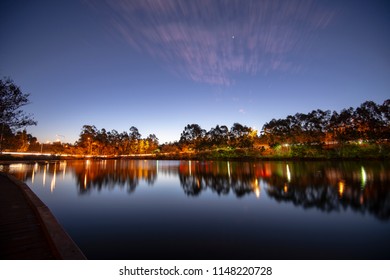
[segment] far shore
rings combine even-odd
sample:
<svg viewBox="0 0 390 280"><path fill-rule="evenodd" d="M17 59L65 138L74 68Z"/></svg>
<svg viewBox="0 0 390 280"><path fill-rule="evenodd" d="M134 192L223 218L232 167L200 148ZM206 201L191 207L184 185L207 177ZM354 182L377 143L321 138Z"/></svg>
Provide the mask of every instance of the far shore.
<svg viewBox="0 0 390 280"><path fill-rule="evenodd" d="M180 160L219 161L335 161L344 160L348 161L353 160L353 161L366 160L389 160L390 156L369 156L365 155L361 156L328 156L330 157L322 156L303 157L291 156L279 156L275 155L269 156L265 156L253 154L241 155L217 155L210 153L201 153L183 153L161 154L149 154L125 155L127 156L119 155L104 156L94 155L34 155L16 155L0 154L0 164L5 165L15 163L42 163L63 160L144 160Z"/></svg>

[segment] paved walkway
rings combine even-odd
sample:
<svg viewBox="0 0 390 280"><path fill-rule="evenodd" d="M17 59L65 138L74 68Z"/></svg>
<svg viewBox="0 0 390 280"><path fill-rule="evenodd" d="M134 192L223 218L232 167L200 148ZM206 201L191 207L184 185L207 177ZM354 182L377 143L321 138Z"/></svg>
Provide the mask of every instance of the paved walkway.
<svg viewBox="0 0 390 280"><path fill-rule="evenodd" d="M36 259L40 260L59 259L85 259L85 256L62 228L45 204L34 194L28 186L9 175L0 172L0 259L14 260L17 259L24 259L31 260Z"/></svg>

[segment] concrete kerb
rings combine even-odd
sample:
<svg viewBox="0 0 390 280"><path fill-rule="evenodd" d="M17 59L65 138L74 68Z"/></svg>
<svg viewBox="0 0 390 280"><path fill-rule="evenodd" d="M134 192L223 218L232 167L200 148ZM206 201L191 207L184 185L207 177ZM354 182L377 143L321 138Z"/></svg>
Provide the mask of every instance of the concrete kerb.
<svg viewBox="0 0 390 280"><path fill-rule="evenodd" d="M34 211L37 215L42 225L43 230L49 243L58 259L69 260L86 260L86 257L77 245L66 232L59 223L50 210L33 192L26 184L20 181L13 176L9 174L5 174L12 182L20 188L23 194L32 207Z"/></svg>

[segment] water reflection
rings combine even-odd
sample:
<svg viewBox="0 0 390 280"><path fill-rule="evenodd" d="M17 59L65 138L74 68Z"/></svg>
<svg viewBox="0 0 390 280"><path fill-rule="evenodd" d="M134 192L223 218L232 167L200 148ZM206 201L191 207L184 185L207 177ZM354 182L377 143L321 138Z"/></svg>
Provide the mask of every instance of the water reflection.
<svg viewBox="0 0 390 280"><path fill-rule="evenodd" d="M69 167L75 175L77 187L80 194L88 192L94 189L99 190L106 188L111 189L117 187L122 188L126 188L129 193L133 193L139 184L140 180L146 181L149 185L153 185L157 177L156 161L149 161L145 160L141 161L126 161L116 160L112 161L108 160L100 161L94 161L88 160L84 162L78 162Z"/></svg>
<svg viewBox="0 0 390 280"><path fill-rule="evenodd" d="M180 162L178 172L180 183L184 191L184 193L190 196L196 196L207 189L219 195L227 195L231 192L235 194L238 198L249 194L254 194L259 198L261 189L260 185L261 179L265 175L263 168L256 168L256 165L251 163L228 162L212 161L200 161L195 162Z"/></svg>
<svg viewBox="0 0 390 280"><path fill-rule="evenodd" d="M280 176L275 173L267 180L269 183L267 190L268 196L278 201L290 202L297 206L305 208L316 208L326 212L337 211L349 209L363 213L370 213L383 220L388 220L390 216L390 176L388 163L380 162L372 162L368 163L369 167L365 167L358 162L351 162L335 163L325 162L313 163L302 162L298 163L294 163L294 170L291 174L291 181Z"/></svg>
<svg viewBox="0 0 390 280"><path fill-rule="evenodd" d="M12 173L20 179L26 181L30 179L33 184L38 184L40 179L44 188L50 179L50 191L55 192L57 182L70 174L75 178L75 184L80 195L96 190L120 188L125 188L129 194L135 192L141 181L152 187L160 176L178 178L185 195L196 197L205 192L210 192L219 196L227 196L232 194L238 198L251 195L259 199L264 191L269 198L278 202L291 203L296 206L306 209L315 208L325 212L332 212L350 209L364 214L368 213L382 220L388 220L390 216L390 167L388 162L375 161L367 162L245 162L207 161L165 161L143 160L109 160L95 161L88 160L84 161L73 161L49 162L38 164L20 164L0 165L0 170Z"/></svg>

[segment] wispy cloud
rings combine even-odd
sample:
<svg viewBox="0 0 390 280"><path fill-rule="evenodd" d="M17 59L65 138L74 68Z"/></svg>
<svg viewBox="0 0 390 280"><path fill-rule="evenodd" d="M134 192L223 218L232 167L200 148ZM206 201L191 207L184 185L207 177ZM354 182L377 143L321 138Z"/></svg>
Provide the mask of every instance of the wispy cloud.
<svg viewBox="0 0 390 280"><path fill-rule="evenodd" d="M110 19L112 31L121 34L131 47L164 61L171 71L185 76L194 81L216 85L230 85L234 83L234 76L238 73L246 73L252 75L274 71L296 71L301 66L288 56L302 50L305 46L305 41L311 33L324 28L330 23L333 14L321 8L312 0L291 0L287 1L269 0L262 1L240 0L199 0L195 1L177 0L106 1L104 6L93 0L88 1L98 9L104 9Z"/></svg>

